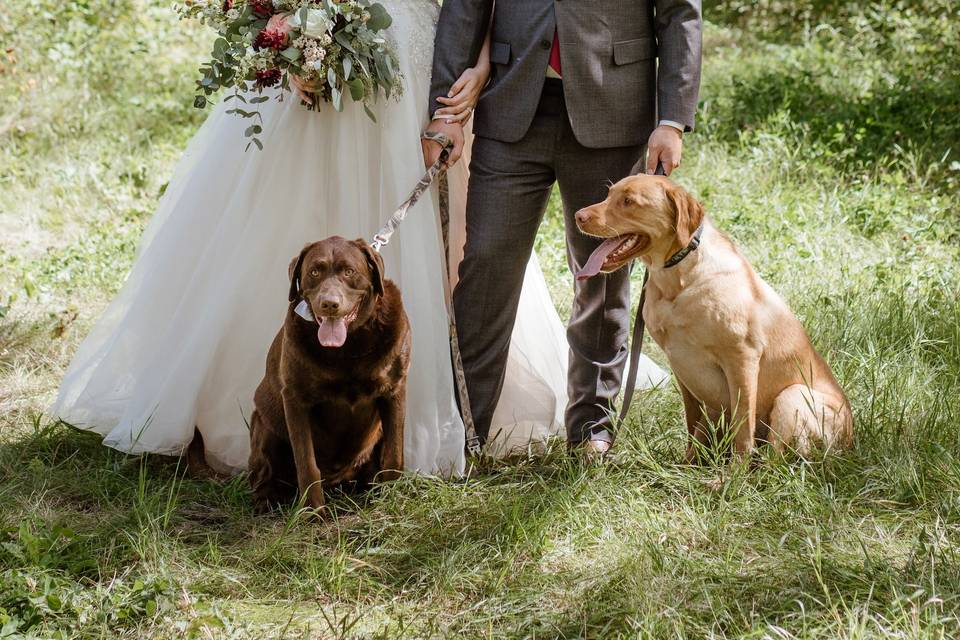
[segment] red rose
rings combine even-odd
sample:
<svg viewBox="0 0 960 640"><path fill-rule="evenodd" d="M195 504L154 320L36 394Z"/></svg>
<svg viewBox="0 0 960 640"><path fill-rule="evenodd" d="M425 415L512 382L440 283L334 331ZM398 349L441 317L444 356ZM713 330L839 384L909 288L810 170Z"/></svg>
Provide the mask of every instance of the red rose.
<svg viewBox="0 0 960 640"><path fill-rule="evenodd" d="M233 0L224 0L222 7L223 14L229 11L233 8Z"/></svg>

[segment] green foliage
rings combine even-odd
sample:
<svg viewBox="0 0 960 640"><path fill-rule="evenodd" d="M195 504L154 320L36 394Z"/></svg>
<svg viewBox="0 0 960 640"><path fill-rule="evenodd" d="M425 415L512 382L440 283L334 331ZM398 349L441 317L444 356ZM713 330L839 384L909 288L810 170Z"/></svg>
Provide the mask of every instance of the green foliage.
<svg viewBox="0 0 960 640"><path fill-rule="evenodd" d="M697 131L688 136L679 180L695 192L767 280L788 299L851 397L858 425L855 449L807 461L771 459L766 451L750 471L726 467L720 451L711 452L718 464L692 469L679 464L685 434L678 395L672 388L642 395L618 444L618 461L599 467L582 466L556 446L545 455L482 465L461 483L411 476L361 497L334 496L334 522L318 525L291 511L255 518L243 477L220 483L190 480L176 461L119 456L92 436L49 421L41 414L79 338L120 283L133 258L137 237L198 118L190 106L193 70L208 48L157 0L23 0L0 12L0 30L17 63L0 60L0 550L0 637L335 637L950 638L960 636L960 294L960 238L958 232L957 6L955 2L707 2L705 80ZM552 291L565 314L572 298L558 198L553 199L537 248ZM644 348L656 359L664 358L649 341Z"/></svg>
<svg viewBox="0 0 960 640"><path fill-rule="evenodd" d="M82 577L97 578L97 558L90 554L90 545L85 543L77 533L60 525L50 525L37 521L22 521L16 529L0 533L0 598L0 638L42 629L59 630L64 638L69 628L79 629L95 624L114 629L136 623L145 618L154 618L161 609L168 606L172 592L167 580L154 578L148 580L117 578L104 588L91 589L82 581Z"/></svg>
<svg viewBox="0 0 960 640"><path fill-rule="evenodd" d="M700 127L710 136L753 145L771 130L786 135L811 165L837 166L850 175L879 173L891 180L923 180L927 186L956 194L960 189L960 78L955 71L960 59L960 4L947 0L928 2L881 2L857 3L802 2L716 3L715 12L725 17L735 13L737 27L727 27L714 34L719 55L707 60L713 72L708 74ZM757 30L769 40L753 38ZM704 10L710 17L712 6Z"/></svg>
<svg viewBox="0 0 960 640"><path fill-rule="evenodd" d="M152 212L159 189L169 178L170 164L180 151L200 118L191 108L189 72L197 64L191 34L163 2L96 0L24 0L0 12L0 39L6 52L0 56L0 305L15 293L21 294L37 279L23 263L38 261L41 255L76 238L75 230L89 226L106 235L123 230L131 216ZM125 249L128 261L133 244Z"/></svg>

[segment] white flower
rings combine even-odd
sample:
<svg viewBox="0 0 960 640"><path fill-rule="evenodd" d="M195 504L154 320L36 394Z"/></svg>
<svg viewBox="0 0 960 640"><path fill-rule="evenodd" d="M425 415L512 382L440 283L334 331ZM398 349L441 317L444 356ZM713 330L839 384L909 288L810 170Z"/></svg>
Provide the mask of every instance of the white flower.
<svg viewBox="0 0 960 640"><path fill-rule="evenodd" d="M288 24L295 29L299 29L303 35L315 38L320 38L333 28L334 24L327 16L325 11L318 9L307 8L296 11L289 20ZM303 13L307 14L305 20L302 19Z"/></svg>

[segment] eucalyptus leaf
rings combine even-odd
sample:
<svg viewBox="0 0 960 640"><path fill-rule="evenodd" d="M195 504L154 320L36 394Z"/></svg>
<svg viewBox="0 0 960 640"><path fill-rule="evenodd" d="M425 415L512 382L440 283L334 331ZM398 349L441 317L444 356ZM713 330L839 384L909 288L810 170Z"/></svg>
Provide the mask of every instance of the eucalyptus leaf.
<svg viewBox="0 0 960 640"><path fill-rule="evenodd" d="M361 57L357 59L356 63L360 66L363 76L369 76L370 72L365 59Z"/></svg>
<svg viewBox="0 0 960 640"><path fill-rule="evenodd" d="M357 52L346 33L342 31L338 31L334 36L335 41L352 53L357 55Z"/></svg>
<svg viewBox="0 0 960 640"><path fill-rule="evenodd" d="M342 91L334 86L331 90L332 102L334 109L338 112L342 112L343 108Z"/></svg>
<svg viewBox="0 0 960 640"><path fill-rule="evenodd" d="M343 69L344 73L344 80L349 81L353 68L353 63L351 57L345 57L342 62Z"/></svg>
<svg viewBox="0 0 960 640"><path fill-rule="evenodd" d="M292 62L296 61L300 58L301 54L301 50L294 46L290 46L279 53L286 59Z"/></svg>
<svg viewBox="0 0 960 640"><path fill-rule="evenodd" d="M393 82L392 68L388 60L388 56L380 52L375 55L374 59L381 86L382 85L389 95L389 89Z"/></svg>
<svg viewBox="0 0 960 640"><path fill-rule="evenodd" d="M381 3L374 3L367 9L371 16L366 25L369 30L376 31L381 31L390 27L392 23L392 18L386 8Z"/></svg>
<svg viewBox="0 0 960 640"><path fill-rule="evenodd" d="M363 81L359 78L356 78L349 82L349 86L352 100L359 102L363 100L365 89Z"/></svg>

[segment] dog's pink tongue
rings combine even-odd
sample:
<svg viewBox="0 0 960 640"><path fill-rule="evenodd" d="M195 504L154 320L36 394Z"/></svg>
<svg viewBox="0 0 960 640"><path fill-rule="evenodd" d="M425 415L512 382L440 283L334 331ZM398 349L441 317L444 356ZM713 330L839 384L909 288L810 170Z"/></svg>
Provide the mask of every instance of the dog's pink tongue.
<svg viewBox="0 0 960 640"><path fill-rule="evenodd" d="M606 259L624 240L620 237L614 237L607 239L597 247L591 255L583 268L576 273L576 280L584 280L599 274Z"/></svg>
<svg viewBox="0 0 960 640"><path fill-rule="evenodd" d="M347 323L343 317L322 317L319 319L318 338L322 346L327 347L341 347L345 343L347 336Z"/></svg>

